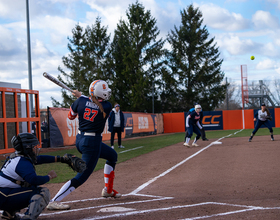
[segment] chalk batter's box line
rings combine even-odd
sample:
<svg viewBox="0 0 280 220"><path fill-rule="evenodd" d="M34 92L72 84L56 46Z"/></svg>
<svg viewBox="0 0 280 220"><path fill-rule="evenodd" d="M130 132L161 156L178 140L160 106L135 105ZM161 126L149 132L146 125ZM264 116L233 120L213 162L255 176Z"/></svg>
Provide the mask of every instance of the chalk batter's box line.
<svg viewBox="0 0 280 220"><path fill-rule="evenodd" d="M173 199L173 197L167 197L150 195L140 194L125 194L121 196L123 197L126 196L133 196L150 197L154 199L151 199L136 201L128 202L114 203L96 206L82 208L76 209L65 210L61 211L57 211L50 213L43 213L39 216L48 216L55 215L72 212L87 210L92 209L103 208L112 206L129 205L133 204L151 202L165 200L169 199ZM63 202L64 203L73 203L90 201L99 200L104 200L107 198L91 198L89 199L78 200Z"/></svg>
<svg viewBox="0 0 280 220"><path fill-rule="evenodd" d="M235 204L224 203L212 202L206 202L202 203L186 205L173 206L161 208L151 209L146 210L132 211L114 214L109 215L105 216L98 216L87 218L81 219L84 220L97 220L110 218L125 217L133 215L149 213L160 211L166 211L176 209L188 208L206 205L214 205L229 206L245 208L245 209L227 212L204 216L187 218L180 220L194 220L211 218L212 217L223 216L245 212L260 210L276 210L276 209L280 210L280 207L266 207L250 206Z"/></svg>

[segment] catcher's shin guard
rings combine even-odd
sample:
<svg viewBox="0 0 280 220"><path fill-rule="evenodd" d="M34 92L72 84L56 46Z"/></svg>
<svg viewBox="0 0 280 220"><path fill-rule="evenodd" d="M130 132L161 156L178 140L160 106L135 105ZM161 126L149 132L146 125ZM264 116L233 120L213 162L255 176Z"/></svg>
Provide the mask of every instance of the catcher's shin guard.
<svg viewBox="0 0 280 220"><path fill-rule="evenodd" d="M41 190L40 194L36 194L31 198L29 206L27 212L26 210L25 216L22 217L22 219L29 219L34 220L38 218L38 217L44 209L48 204L50 200L50 194L49 190L45 187L44 186Z"/></svg>

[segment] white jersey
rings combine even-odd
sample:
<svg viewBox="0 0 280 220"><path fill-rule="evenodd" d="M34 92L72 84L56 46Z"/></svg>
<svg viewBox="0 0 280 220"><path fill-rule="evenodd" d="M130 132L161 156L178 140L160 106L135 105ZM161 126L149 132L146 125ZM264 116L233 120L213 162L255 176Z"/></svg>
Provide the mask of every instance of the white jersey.
<svg viewBox="0 0 280 220"><path fill-rule="evenodd" d="M10 177L16 180L23 181L25 180L17 174L15 170L19 162L22 157L19 156L12 159L9 159L5 164L1 170L5 175ZM1 176L0 177L0 187L15 188L21 188L21 186Z"/></svg>
<svg viewBox="0 0 280 220"><path fill-rule="evenodd" d="M259 110L258 113L258 119L262 121L266 121L268 119L266 117L268 116L266 111L262 112L262 110Z"/></svg>

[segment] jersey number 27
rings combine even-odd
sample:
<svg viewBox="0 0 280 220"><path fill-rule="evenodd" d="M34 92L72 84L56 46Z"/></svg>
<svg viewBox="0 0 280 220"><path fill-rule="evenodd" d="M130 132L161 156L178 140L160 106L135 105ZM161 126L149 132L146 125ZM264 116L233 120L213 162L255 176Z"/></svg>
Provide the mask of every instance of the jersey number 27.
<svg viewBox="0 0 280 220"><path fill-rule="evenodd" d="M92 122L94 121L94 119L96 116L98 112L98 110L91 109L89 108L85 108L85 112L84 113L83 118ZM92 113L92 117L91 115Z"/></svg>

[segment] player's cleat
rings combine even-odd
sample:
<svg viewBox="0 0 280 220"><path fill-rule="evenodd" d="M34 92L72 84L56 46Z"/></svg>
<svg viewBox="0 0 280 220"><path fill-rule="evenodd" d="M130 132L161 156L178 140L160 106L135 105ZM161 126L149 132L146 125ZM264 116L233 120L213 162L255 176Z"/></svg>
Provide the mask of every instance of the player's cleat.
<svg viewBox="0 0 280 220"><path fill-rule="evenodd" d="M272 136L271 141L274 141L274 137L273 138Z"/></svg>
<svg viewBox="0 0 280 220"><path fill-rule="evenodd" d="M15 211L14 213L10 213L6 211L3 211L1 215L1 219L17 220L20 220L20 216L16 214L15 215Z"/></svg>
<svg viewBox="0 0 280 220"><path fill-rule="evenodd" d="M114 149L114 146L111 146L112 149Z"/></svg>
<svg viewBox="0 0 280 220"><path fill-rule="evenodd" d="M102 194L101 193L102 197L109 198L107 197L120 198L121 196L121 194L117 192L117 191L113 189L111 193L108 193L106 187L104 189L103 187Z"/></svg>
<svg viewBox="0 0 280 220"><path fill-rule="evenodd" d="M185 142L183 145L189 147L191 146L189 144Z"/></svg>
<svg viewBox="0 0 280 220"><path fill-rule="evenodd" d="M199 145L195 143L192 143L192 146L199 147Z"/></svg>
<svg viewBox="0 0 280 220"><path fill-rule="evenodd" d="M53 201L55 202L50 202L47 207L48 210L66 210L70 209L70 206L68 205L63 204L59 202L57 202Z"/></svg>
<svg viewBox="0 0 280 220"><path fill-rule="evenodd" d="M250 137L249 140L250 143L252 141L252 137Z"/></svg>
<svg viewBox="0 0 280 220"><path fill-rule="evenodd" d="M119 148L125 148L125 147L121 145L119 146L117 147Z"/></svg>
<svg viewBox="0 0 280 220"><path fill-rule="evenodd" d="M205 139L201 139L204 141L210 141L206 138L203 138Z"/></svg>

